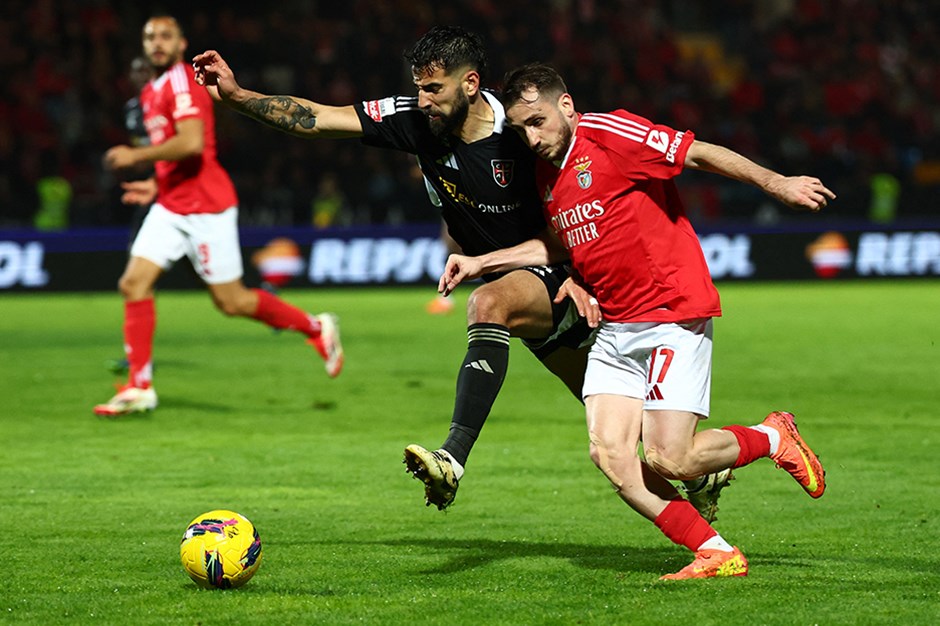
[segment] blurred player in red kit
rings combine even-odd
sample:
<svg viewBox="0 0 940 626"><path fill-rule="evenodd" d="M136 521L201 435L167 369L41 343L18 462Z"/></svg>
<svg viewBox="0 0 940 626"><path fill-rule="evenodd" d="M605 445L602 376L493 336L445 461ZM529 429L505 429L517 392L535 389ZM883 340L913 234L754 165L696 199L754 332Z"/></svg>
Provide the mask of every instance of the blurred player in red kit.
<svg viewBox="0 0 940 626"><path fill-rule="evenodd" d="M155 283L164 271L185 255L206 285L216 307L226 315L252 318L278 329L288 329L303 333L325 361L327 374L332 378L339 374L344 360L336 317L327 313L311 315L262 290L246 288L242 282L243 269L237 226L237 198L234 186L216 156L213 103L205 89L195 83L192 67L182 61L187 42L175 18L161 14L148 20L143 29L143 51L153 70L153 77L144 87L141 94L144 121L150 140L150 146L114 146L104 156L106 165L113 170L128 170L147 162L154 164L155 178L122 183L124 204L142 205L154 202L131 247L129 261L118 284L125 303L124 342L129 365L129 378L126 385L109 401L94 408L96 415L115 416L154 409L158 403L152 383L152 347L156 318L154 302Z"/></svg>

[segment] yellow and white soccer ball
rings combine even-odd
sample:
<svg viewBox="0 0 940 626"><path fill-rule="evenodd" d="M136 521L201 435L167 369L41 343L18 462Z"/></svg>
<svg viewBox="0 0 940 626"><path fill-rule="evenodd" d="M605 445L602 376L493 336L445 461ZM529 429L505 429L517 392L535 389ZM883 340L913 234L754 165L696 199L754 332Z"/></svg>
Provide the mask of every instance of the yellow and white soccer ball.
<svg viewBox="0 0 940 626"><path fill-rule="evenodd" d="M258 532L250 521L240 514L227 510L213 510L197 517L188 526L181 541L180 555L183 566L187 573L199 586L209 589L223 589L240 587L250 580L260 566L262 555L262 546Z"/></svg>

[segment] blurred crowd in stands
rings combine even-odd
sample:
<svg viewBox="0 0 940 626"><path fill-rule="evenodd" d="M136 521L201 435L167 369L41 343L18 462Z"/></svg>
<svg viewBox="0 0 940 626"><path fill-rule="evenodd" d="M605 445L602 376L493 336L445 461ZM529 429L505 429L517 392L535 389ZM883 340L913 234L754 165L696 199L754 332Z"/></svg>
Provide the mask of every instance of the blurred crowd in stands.
<svg viewBox="0 0 940 626"><path fill-rule="evenodd" d="M483 35L490 54L489 85L497 88L506 69L533 60L552 62L564 75L580 111L625 108L679 129L693 129L699 139L723 144L783 172L815 174L840 195L828 211L829 217L887 222L938 214L940 200L940 3L905 0L725 0L707 3L696 0L458 0L312 1L286 0L266 8L166 2L159 6L179 18L189 41L188 57L211 47L223 53L242 85L267 93L301 95L323 103L344 104L414 91L402 53L434 23L460 24ZM4 0L0 18L0 228L121 225L132 213L118 202L117 181L101 167L101 156L108 147L128 141L121 107L135 92L129 76L130 61L140 53L140 31L152 7L113 0ZM217 112L220 159L236 181L243 225L311 225L426 222L436 221L414 161L405 155L363 147L357 140L306 141L284 135L220 107ZM701 228L726 219L764 224L800 219L747 186L691 172L680 179L690 213Z"/></svg>

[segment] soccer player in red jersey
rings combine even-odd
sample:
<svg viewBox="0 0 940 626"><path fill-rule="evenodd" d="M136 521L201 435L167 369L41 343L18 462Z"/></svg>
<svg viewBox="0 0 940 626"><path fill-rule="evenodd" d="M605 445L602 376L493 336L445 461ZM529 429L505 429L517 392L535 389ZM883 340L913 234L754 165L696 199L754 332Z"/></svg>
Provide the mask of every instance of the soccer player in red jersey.
<svg viewBox="0 0 940 626"><path fill-rule="evenodd" d="M151 354L156 318L154 299L155 283L164 271L185 255L207 286L216 307L227 315L254 318L274 328L295 330L305 335L325 361L328 375L334 377L340 373L344 360L336 317L327 313L311 315L262 290L246 288L242 282L243 270L237 226L237 196L232 182L216 158L213 103L205 88L195 84L193 68L182 61L187 42L175 18L161 14L148 20L143 29L143 51L155 74L140 92L144 119L151 146L115 146L108 150L103 160L111 170L126 170L147 162L154 164L155 178L123 183L123 203L144 205L156 200L132 243L129 260L118 285L125 302L124 343L129 365L129 381L109 402L95 406L96 415L115 416L155 409L158 400L152 384Z"/></svg>
<svg viewBox="0 0 940 626"><path fill-rule="evenodd" d="M765 456L790 473L810 496L818 499L825 491L825 475L819 460L801 437L791 414L776 410L754 427L732 426L695 432L699 421L708 417L711 369L712 319L721 314L720 302L701 249L672 179L686 167L713 172L752 184L792 208L818 211L836 196L815 177L783 177L726 148L696 140L692 131L679 132L623 110L579 115L561 77L548 66L533 63L508 73L503 97L508 123L541 158L535 176L550 227L537 239L477 257L450 256L440 283L441 292L448 293L462 280L531 263L550 263L568 257L590 296L575 303L591 319L604 319L589 357L583 388L592 460L614 485L620 497L672 540L696 553L693 563L665 579L747 575L748 565L743 554L724 540L669 482L745 465ZM642 440L646 464L635 453Z"/></svg>

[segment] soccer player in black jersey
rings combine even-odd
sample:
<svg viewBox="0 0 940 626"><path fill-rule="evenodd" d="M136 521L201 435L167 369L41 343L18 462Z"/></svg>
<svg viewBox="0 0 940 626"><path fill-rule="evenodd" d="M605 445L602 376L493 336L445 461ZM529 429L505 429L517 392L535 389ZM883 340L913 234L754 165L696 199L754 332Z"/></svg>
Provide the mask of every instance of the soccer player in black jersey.
<svg viewBox="0 0 940 626"><path fill-rule="evenodd" d="M434 27L407 54L418 96L396 96L344 106L328 106L295 96L265 95L239 87L232 71L218 52L209 50L193 58L197 81L207 86L214 97L239 112L292 135L311 138L360 138L365 144L404 151L417 156L433 204L439 207L449 233L465 254L476 255L516 245L544 232L545 222L534 182L534 155L504 123L505 113L497 98L481 87L487 59L480 37L459 27ZM596 303L569 278L567 265L530 267L484 278L485 284L474 290L468 301L468 351L458 373L456 399L449 435L441 447L433 452L414 444L404 449L407 469L425 483L426 504L443 509L453 501L466 461L499 392L508 367L510 336L518 337L579 399L593 330L580 310L597 324ZM711 507L724 481L705 480Z"/></svg>

